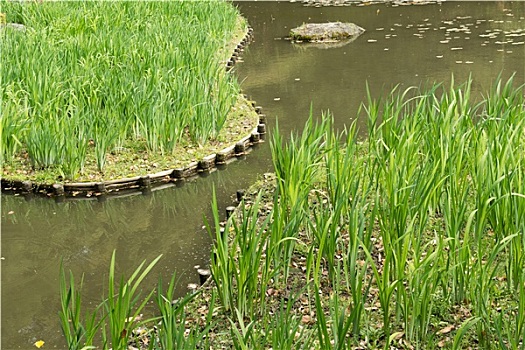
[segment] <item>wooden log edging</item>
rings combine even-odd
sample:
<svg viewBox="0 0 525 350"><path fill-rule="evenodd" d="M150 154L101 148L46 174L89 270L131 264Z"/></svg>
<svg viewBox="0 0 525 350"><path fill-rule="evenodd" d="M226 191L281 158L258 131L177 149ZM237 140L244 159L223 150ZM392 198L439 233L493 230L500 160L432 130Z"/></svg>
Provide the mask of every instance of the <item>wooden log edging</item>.
<svg viewBox="0 0 525 350"><path fill-rule="evenodd" d="M240 57L245 48L249 43L252 39L253 35L253 28L249 27L248 27L246 35L236 47L233 52L229 60L226 61L226 71L229 72L240 59Z"/></svg>
<svg viewBox="0 0 525 350"><path fill-rule="evenodd" d="M209 288L213 282L213 278L211 272L211 266L203 267L199 266L201 265L197 265L193 267L196 271L199 279L197 283L188 283L187 288L189 293L193 293L197 292L200 288ZM238 210L242 210L241 206L246 192L243 188L236 191L236 200L233 204L226 207L225 210L225 216L224 221L219 222L220 228L219 228L221 235L229 234L226 230L225 226L227 221L233 216L237 215Z"/></svg>
<svg viewBox="0 0 525 350"><path fill-rule="evenodd" d="M256 130L260 127L256 127L250 135L244 137L234 145L229 146L218 152L205 157L198 161L191 162L185 167L165 170L160 172L146 175L98 182L65 183L45 184L36 184L28 180L22 181L5 179L1 179L1 186L3 191L24 195L31 194L39 194L51 197L84 197L112 195L118 195L120 191L129 190L150 191L155 187L170 183L180 182L193 177L216 170L217 166L227 164L232 160L243 156L259 143L263 142L264 136Z"/></svg>
<svg viewBox="0 0 525 350"><path fill-rule="evenodd" d="M129 191L140 191L144 194L149 193L156 188L163 188L168 184L179 183L202 174L207 174L235 159L243 156L259 143L264 142L265 127L266 117L262 112L262 108L252 101L251 106L256 112L259 118L258 125L247 135L233 145L227 147L215 153L193 162L184 167L165 170L156 173L133 177L105 181L73 183L36 184L29 180L18 181L1 178L1 189L6 192L28 196L37 194L55 198L60 201L66 198L73 198L98 197L101 201L108 195L114 196L123 195L128 195ZM236 47L226 65L226 71L230 71L238 60L244 48L251 40L254 30L249 26L246 35Z"/></svg>

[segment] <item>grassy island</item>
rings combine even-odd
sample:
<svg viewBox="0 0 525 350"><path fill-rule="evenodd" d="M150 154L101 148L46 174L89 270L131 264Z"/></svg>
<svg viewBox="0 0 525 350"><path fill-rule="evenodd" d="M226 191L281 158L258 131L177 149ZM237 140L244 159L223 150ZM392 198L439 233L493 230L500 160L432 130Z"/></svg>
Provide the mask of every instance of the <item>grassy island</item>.
<svg viewBox="0 0 525 350"><path fill-rule="evenodd" d="M223 1L107 2L103 1L69 2L13 1L1 0L0 5L1 18L4 23L0 24L1 106L2 115L0 124L1 158L4 178L51 183L63 181L96 181L135 176L181 166L208 155L249 134L257 122L257 116L240 93L239 85L234 75L226 73L225 64L237 44L246 34L247 24L233 5Z"/></svg>

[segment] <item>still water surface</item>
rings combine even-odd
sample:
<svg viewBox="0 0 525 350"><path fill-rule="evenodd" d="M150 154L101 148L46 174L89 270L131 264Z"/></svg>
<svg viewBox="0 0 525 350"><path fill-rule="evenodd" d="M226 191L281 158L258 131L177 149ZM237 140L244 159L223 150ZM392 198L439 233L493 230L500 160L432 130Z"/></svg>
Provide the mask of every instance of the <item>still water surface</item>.
<svg viewBox="0 0 525 350"><path fill-rule="evenodd" d="M242 2L236 3L254 28L255 39L243 55L244 63L238 63L236 70L245 92L264 108L270 128L278 120L283 133L301 129L311 107L316 114L328 110L334 115L336 127L341 128L356 118L360 103L366 100L366 83L375 97L399 83L400 89L435 81L450 82L452 73L456 82L464 82L471 74L475 94L486 92L500 72L505 78L514 73L517 85L525 83L525 2L473 2L469 1L420 6L399 6L381 5L321 8L305 7L298 3L260 2ZM265 172L271 171L270 147L265 142L244 159L231 164L226 168L184 185L154 192L150 195L110 199L105 202L87 201L56 203L52 200L36 199L28 201L20 197L2 195L1 220L2 225L1 296L1 349L28 349L38 338L46 341L46 348L63 348L58 319L59 302L58 289L58 274L61 261L79 277L83 273L87 307L92 307L102 296L112 250L117 250L117 273L129 274L143 259L150 261L159 255L164 254L146 285L152 289L159 275L166 279L175 271L180 278L181 294L188 283L198 280L194 265L207 265L211 241L203 227L203 215L210 216L211 189L216 188L222 213L226 206L232 204L235 191L247 187ZM339 21L352 21L365 28L366 32L353 42L339 48L321 48L293 44L283 39L292 28L306 22Z"/></svg>

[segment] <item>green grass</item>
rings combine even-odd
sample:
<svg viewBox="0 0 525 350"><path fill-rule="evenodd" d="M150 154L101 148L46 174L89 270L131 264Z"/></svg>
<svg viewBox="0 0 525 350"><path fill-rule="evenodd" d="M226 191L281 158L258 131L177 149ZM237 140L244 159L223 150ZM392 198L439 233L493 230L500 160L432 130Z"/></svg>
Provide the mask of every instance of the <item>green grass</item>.
<svg viewBox="0 0 525 350"><path fill-rule="evenodd" d="M286 295L305 289L301 295L307 314L297 305L290 313L302 318L302 331L315 339L312 346L321 349L366 347L437 348L463 348L467 342L476 348L502 347L519 348L523 341L522 317L515 311L522 308L523 235L525 197L523 190L524 155L520 146L525 140L523 118L525 114L523 87L513 87L512 79L507 82L497 81L493 90L475 101L470 95L470 82L447 87L437 84L425 89L411 89L401 92L394 91L384 99L368 101L362 110L370 126L368 139L363 143L357 141L354 125L340 135L331 130L331 116L325 115L318 124L309 118L302 135L294 135L286 145L277 131L273 134L272 147L276 178L270 212L258 218L270 218L265 242L260 242L265 259L253 263L252 272L261 275L261 288L272 295L276 289ZM253 297L261 306L245 317L253 323L241 325L236 312L224 310L230 322L251 334L270 332L259 312L276 310L276 301L271 298L260 298L260 290ZM236 337L236 348L263 348L269 344L258 336ZM228 261L234 272L243 257L243 247L234 248ZM227 278L234 286L236 281L228 274L218 274L214 276L221 284ZM252 206L261 207L260 197L254 197ZM264 281L262 270L273 278ZM231 221L243 220L243 215ZM230 298L237 297L233 289Z"/></svg>
<svg viewBox="0 0 525 350"><path fill-rule="evenodd" d="M186 304L185 324L191 334L206 338L208 347L244 349L366 349L370 348L433 349L495 348L522 349L525 338L524 237L525 229L524 154L521 149L525 141L525 104L523 87L514 87L512 79L507 82L497 80L492 91L474 103L470 93L471 82L447 87L437 84L428 88L393 93L382 100L370 100L362 108L362 118L368 118L368 140L358 141L354 123L342 133L333 132L331 115L323 115L317 123L311 115L301 135L294 134L286 144L278 131L272 137L272 152L276 174L264 180L261 190L251 189L236 214L225 223L219 222L217 204L212 205L216 217L208 229L215 240L211 259L212 283L203 288L199 298ZM202 310L206 310L206 328L202 323Z"/></svg>
<svg viewBox="0 0 525 350"><path fill-rule="evenodd" d="M244 123L255 124L252 112L242 110L246 103L240 99L240 89L235 77L225 72L225 61L231 53L232 41L239 41L245 33L246 23L242 21L236 8L224 1L197 2L185 1L161 2L21 2L1 1L0 11L6 14L7 21L25 24L26 31L18 31L7 27L2 30L1 50L10 54L1 56L2 71L0 92L2 113L1 128L1 158L7 169L3 176L11 178L21 177L54 181L60 178L91 181L106 174L119 173L121 177L132 171L124 171L132 165L127 154L128 150L172 163L176 159L185 161L181 154L188 150L206 148L213 154L213 147L227 139L228 132L247 134ZM120 169L117 163L125 164Z"/></svg>

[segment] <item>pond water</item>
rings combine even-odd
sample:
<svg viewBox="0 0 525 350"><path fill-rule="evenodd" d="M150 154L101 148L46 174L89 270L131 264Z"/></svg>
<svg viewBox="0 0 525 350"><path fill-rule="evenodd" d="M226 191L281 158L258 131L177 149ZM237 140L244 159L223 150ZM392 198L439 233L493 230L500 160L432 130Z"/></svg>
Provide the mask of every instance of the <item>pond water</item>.
<svg viewBox="0 0 525 350"><path fill-rule="evenodd" d="M263 106L270 128L277 118L284 133L300 129L312 108L315 114L328 110L334 115L336 127L341 128L355 118L361 102L366 99L366 83L375 97L399 83L400 89L435 81L450 82L452 73L456 82L464 82L471 74L475 94L486 92L501 71L504 79L515 73L516 84L525 83L525 2L474 2L468 1L419 6L393 6L384 4L343 7L306 7L299 3L277 2L236 2L254 29L254 40L243 55L244 62L237 65L236 70L245 92ZM162 253L162 258L145 286L152 288L160 275L167 280L175 270L180 278L180 293L185 292L187 283L198 281L195 265L207 266L211 241L203 227L203 215L210 217L211 190L216 189L222 213L226 206L233 203L236 190L246 188L265 172L272 171L268 142L260 145L247 157L209 175L176 187L156 191L151 194L109 199L105 202L83 201L58 203L54 201L37 198L28 201L21 197L2 195L1 218L2 229L1 292L1 345L3 349L29 349L36 340L44 339L46 348L64 348L58 318L59 303L58 278L60 261L79 278L83 272L86 307L93 307L102 297L112 250L117 250L117 273L129 274L144 259L150 261ZM355 22L367 31L355 41L337 48L322 48L294 44L283 39L292 28L306 22L339 21Z"/></svg>

